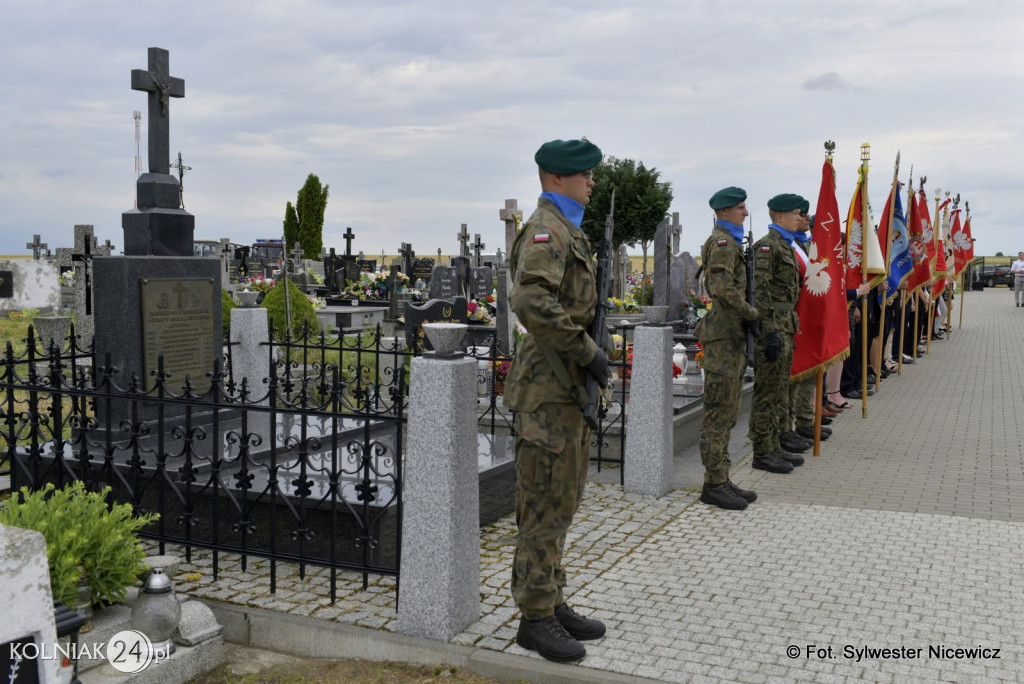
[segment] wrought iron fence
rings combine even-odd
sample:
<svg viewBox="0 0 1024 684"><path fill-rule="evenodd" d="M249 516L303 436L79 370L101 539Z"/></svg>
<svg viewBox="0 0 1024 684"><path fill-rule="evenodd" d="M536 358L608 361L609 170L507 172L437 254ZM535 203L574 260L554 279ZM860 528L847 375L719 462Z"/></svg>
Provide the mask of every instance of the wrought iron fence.
<svg viewBox="0 0 1024 684"><path fill-rule="evenodd" d="M7 343L0 369L0 422L3 426L3 454L10 466L12 489L82 480L93 490L109 485L115 500L130 502L137 512L157 512L161 517L140 534L161 543L183 544L190 559L192 547L212 549L216 580L219 551L240 554L244 570L248 556L270 558L271 592L276 590L276 562L297 562L303 575L307 564L329 567L331 600L335 600L338 570L360 571L365 587L370 574L398 575L400 556L405 375L399 372L385 395L372 393L360 359L378 355L342 338L333 345L307 339L288 339L268 346L265 387L251 387L246 378L238 382L220 361L208 372L209 392L196 394L191 378L173 379L159 358L153 388L147 391L134 374L122 387L113 378L117 371L109 357L90 364L87 355L72 342L43 351L31 327L24 352L18 353ZM344 368L350 350L358 360ZM228 345L226 359L230 368L232 347Z"/></svg>

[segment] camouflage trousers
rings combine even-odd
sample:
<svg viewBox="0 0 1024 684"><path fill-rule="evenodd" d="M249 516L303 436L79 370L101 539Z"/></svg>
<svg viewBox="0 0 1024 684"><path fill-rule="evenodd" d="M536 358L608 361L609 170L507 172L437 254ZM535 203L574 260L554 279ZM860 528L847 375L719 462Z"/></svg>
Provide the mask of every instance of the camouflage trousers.
<svg viewBox="0 0 1024 684"><path fill-rule="evenodd" d="M731 431L735 425L740 408L742 380L746 365L746 342L744 338L715 340L703 343L705 377L701 434L699 443L701 459L705 470L704 481L710 485L719 485L728 480L730 464L728 449Z"/></svg>
<svg viewBox="0 0 1024 684"><path fill-rule="evenodd" d="M517 537L512 571L511 592L524 620L537 620L550 617L556 606L564 602L563 589L566 585L566 576L562 563L566 534L582 499L587 478L591 434L577 405L552 403L541 405L536 412L516 414L515 470L517 479L516 506Z"/></svg>
<svg viewBox="0 0 1024 684"><path fill-rule="evenodd" d="M812 375L797 382L791 382L789 386L789 410L786 421L783 427L783 433L797 428L813 428L815 413L814 401L816 389L816 376Z"/></svg>
<svg viewBox="0 0 1024 684"><path fill-rule="evenodd" d="M775 361L767 361L763 342L765 335L762 331L761 337L755 345L755 377L748 433L756 455L769 453L780 449L779 436L786 431L785 425L789 412L789 383L793 354L793 339L791 334L779 333L783 346Z"/></svg>

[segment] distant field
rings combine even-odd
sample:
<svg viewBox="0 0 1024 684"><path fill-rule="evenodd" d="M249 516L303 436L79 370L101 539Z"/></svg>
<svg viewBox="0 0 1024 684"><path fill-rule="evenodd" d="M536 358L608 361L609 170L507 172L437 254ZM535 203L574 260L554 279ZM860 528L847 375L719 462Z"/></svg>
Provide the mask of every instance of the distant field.
<svg viewBox="0 0 1024 684"><path fill-rule="evenodd" d="M24 255L18 254L20 255L0 255L0 260L8 260L29 259L33 258L31 254Z"/></svg>

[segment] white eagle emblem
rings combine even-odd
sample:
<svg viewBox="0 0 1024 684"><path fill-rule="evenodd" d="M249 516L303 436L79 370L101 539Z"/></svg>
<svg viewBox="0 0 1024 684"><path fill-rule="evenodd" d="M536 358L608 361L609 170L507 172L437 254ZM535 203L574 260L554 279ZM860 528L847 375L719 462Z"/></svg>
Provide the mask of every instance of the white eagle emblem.
<svg viewBox="0 0 1024 684"><path fill-rule="evenodd" d="M932 243L934 240L934 233L930 221L922 217L921 220L921 232L923 239L926 243Z"/></svg>
<svg viewBox="0 0 1024 684"><path fill-rule="evenodd" d="M809 261L805 278L805 287L810 294L818 296L826 294L829 290L831 283L831 275L827 272L828 258L823 256L819 260L818 255L817 245L812 242L808 255Z"/></svg>
<svg viewBox="0 0 1024 684"><path fill-rule="evenodd" d="M857 220L853 220L849 235L849 241L847 253L847 268L851 270L855 270L860 267L862 259L862 240L863 232L861 222Z"/></svg>
<svg viewBox="0 0 1024 684"><path fill-rule="evenodd" d="M959 251L966 251L971 249L972 244L972 240L967 237L965 233L959 232L951 236L954 250Z"/></svg>

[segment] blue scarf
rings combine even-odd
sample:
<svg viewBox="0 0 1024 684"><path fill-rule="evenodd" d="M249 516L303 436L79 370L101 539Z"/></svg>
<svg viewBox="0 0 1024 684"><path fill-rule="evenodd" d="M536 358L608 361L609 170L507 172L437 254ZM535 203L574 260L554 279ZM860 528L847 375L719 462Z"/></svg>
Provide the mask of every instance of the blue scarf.
<svg viewBox="0 0 1024 684"><path fill-rule="evenodd" d="M737 243L742 243L743 239L743 227L732 223L722 219L717 219L715 225L723 229L731 235Z"/></svg>
<svg viewBox="0 0 1024 684"><path fill-rule="evenodd" d="M547 199L555 204L565 218L578 228L580 227L584 212L585 207L581 204L573 199L559 193L547 192L543 192L539 197Z"/></svg>
<svg viewBox="0 0 1024 684"><path fill-rule="evenodd" d="M769 225L769 229L774 230L782 236L790 247L794 246L793 245L794 239L794 233L786 230L777 224L773 223Z"/></svg>
<svg viewBox="0 0 1024 684"><path fill-rule="evenodd" d="M803 246L807 245L812 241L812 237L810 233L806 231L799 231L793 234L794 239Z"/></svg>

